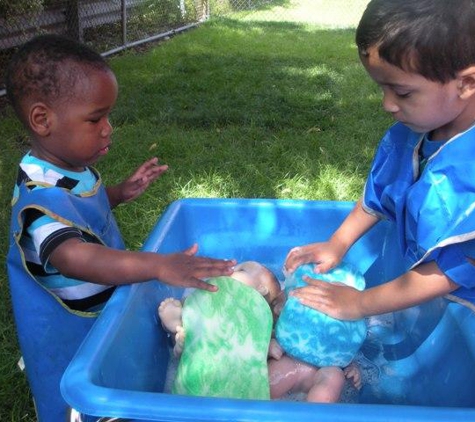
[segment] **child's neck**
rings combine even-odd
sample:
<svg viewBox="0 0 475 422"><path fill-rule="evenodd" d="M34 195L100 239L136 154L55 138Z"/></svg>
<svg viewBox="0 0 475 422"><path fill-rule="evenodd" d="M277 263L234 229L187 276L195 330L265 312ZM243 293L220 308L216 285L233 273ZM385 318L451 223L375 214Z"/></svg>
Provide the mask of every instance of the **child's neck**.
<svg viewBox="0 0 475 422"><path fill-rule="evenodd" d="M49 163L54 166L66 171L77 172L82 172L86 170L86 167L77 167L70 165L63 161L58 159L50 154L40 151L32 147L29 154L36 158L44 161Z"/></svg>

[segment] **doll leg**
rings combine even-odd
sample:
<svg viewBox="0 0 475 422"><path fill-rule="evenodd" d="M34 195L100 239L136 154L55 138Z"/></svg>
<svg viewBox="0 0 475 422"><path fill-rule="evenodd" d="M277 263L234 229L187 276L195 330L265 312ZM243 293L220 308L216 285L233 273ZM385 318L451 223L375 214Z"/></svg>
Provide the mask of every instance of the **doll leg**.
<svg viewBox="0 0 475 422"><path fill-rule="evenodd" d="M331 403L338 402L345 383L345 375L342 369L338 367L325 367L318 369L314 377L313 384L308 392L307 401L311 402L326 403Z"/></svg>
<svg viewBox="0 0 475 422"><path fill-rule="evenodd" d="M175 357L179 358L183 351L185 336L185 331L184 331L182 318L183 310L182 302L173 298L167 298L159 304L158 312L163 328L170 333L174 335L174 343L173 352Z"/></svg>
<svg viewBox="0 0 475 422"><path fill-rule="evenodd" d="M299 393L307 393L307 401L325 403L338 402L345 383L345 375L342 369L338 367L329 367L319 368L302 362L285 355L281 359L277 360L273 359L269 359L269 378L271 397L273 399L282 397L290 392Z"/></svg>
<svg viewBox="0 0 475 422"><path fill-rule="evenodd" d="M268 360L269 379L271 398L274 399L283 397L290 392L300 392L307 393L313 384L318 368L304 363L292 358L287 355L283 355L279 360L273 359Z"/></svg>
<svg viewBox="0 0 475 422"><path fill-rule="evenodd" d="M180 358L183 352L185 339L185 331L183 327L181 326L177 326L176 329L175 339L175 343L173 349L174 356L177 358Z"/></svg>

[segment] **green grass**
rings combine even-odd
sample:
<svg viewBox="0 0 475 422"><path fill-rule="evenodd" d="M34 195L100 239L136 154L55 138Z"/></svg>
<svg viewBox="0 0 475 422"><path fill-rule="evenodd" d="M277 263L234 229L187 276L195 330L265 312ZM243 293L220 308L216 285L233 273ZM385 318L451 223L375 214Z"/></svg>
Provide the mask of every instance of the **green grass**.
<svg viewBox="0 0 475 422"><path fill-rule="evenodd" d="M306 23L222 19L210 22L141 53L128 52L110 60L120 83L119 101L112 117L115 128L113 149L97 166L107 183L118 181L151 155L158 155L171 169L136 202L117 208L116 215L129 248L137 249L165 207L174 200L185 197L253 197L328 200L356 200L360 195L376 144L390 120L380 108L380 95L359 64L351 29L326 29ZM0 273L0 310L0 421L34 421L33 412L24 375L15 368L20 355L16 341L5 271ZM27 148L24 135L9 110L0 120L0 165L1 235L0 254L4 262L8 246L9 204L18 160Z"/></svg>
<svg viewBox="0 0 475 422"><path fill-rule="evenodd" d="M361 15L370 0L274 0L267 5L256 10L236 12L237 18L247 21L265 21L267 20L276 21L276 15L288 22L295 22L299 24L311 24L312 26L326 29L331 28L341 28L356 27ZM247 0L241 0L239 4L244 5ZM261 4L266 5L265 0L262 0Z"/></svg>

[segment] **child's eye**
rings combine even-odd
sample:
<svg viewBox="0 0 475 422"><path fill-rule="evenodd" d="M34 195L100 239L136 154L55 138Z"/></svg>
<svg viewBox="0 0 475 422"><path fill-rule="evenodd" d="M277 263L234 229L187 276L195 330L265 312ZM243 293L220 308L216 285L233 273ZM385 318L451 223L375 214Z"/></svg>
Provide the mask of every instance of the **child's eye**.
<svg viewBox="0 0 475 422"><path fill-rule="evenodd" d="M410 97L411 93L412 92L395 92L396 96L400 98L406 98Z"/></svg>
<svg viewBox="0 0 475 422"><path fill-rule="evenodd" d="M102 121L101 120L105 119L103 118L107 119L107 116L101 115L97 116L90 116L88 119L89 122L95 124L96 124Z"/></svg>

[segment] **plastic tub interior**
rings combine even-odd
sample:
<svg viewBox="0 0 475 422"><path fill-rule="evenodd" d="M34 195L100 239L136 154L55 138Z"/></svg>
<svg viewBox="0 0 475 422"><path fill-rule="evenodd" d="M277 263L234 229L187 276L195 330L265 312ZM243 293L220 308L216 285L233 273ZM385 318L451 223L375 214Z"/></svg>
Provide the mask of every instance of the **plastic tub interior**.
<svg viewBox="0 0 475 422"><path fill-rule="evenodd" d="M114 294L64 374L61 387L64 398L73 408L85 415L117 417L137 421L289 421L302 420L335 421L475 421L475 314L470 308L443 298L400 312L369 318L367 339L361 350L359 361L362 366L364 384L355 401L328 405L289 401L267 401L181 396L164 393L170 354L170 343L157 318L157 306L166 297L182 297L183 289L168 286L157 281L122 287ZM143 250L165 253L181 251L195 242L199 243L199 254L223 258L235 258L239 261L256 260L268 266L281 279L284 259L290 248L307 243L326 240L353 207L352 202L240 199L183 199L171 204L151 232L144 245ZM344 259L365 274L368 288L395 277L403 268L396 241L389 223L381 222L355 244Z"/></svg>

